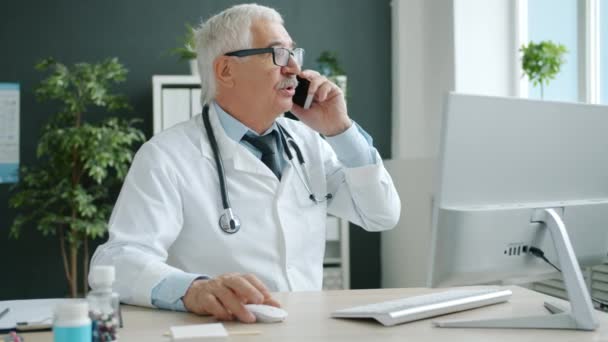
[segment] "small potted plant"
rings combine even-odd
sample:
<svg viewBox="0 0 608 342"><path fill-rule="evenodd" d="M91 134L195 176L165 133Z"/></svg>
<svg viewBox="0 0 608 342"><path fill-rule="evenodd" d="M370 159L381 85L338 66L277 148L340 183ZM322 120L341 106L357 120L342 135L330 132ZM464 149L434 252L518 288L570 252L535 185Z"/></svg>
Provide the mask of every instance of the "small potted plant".
<svg viewBox="0 0 608 342"><path fill-rule="evenodd" d="M198 75L198 67L196 58L197 56L196 50L195 35L196 30L193 26L188 23L185 24L186 31L185 35L181 39L181 46L178 47L171 50L171 53L178 56L180 60L189 61L190 68L192 75Z"/></svg>
<svg viewBox="0 0 608 342"><path fill-rule="evenodd" d="M561 44L556 44L551 41L543 41L536 43L531 41L527 46L523 45L520 49L522 53L522 69L534 86L540 85L541 99L544 99L544 88L543 84L548 85L551 80L555 79L556 75L560 72L562 66L565 62L564 54L568 52L567 48Z"/></svg>
<svg viewBox="0 0 608 342"><path fill-rule="evenodd" d="M320 55L316 60L317 64L318 64L319 72L337 85L341 88L345 95L347 91L347 77L344 71L341 67L338 61L337 53L333 51L323 51Z"/></svg>

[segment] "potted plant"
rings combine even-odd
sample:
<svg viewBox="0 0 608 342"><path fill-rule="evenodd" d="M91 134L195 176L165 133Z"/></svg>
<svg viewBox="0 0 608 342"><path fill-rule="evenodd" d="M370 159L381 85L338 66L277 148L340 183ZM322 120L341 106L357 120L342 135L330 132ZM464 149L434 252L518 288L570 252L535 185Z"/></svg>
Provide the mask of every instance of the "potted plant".
<svg viewBox="0 0 608 342"><path fill-rule="evenodd" d="M198 67L196 59L197 55L196 51L195 34L195 28L187 22L185 25L186 31L185 35L181 39L180 46L171 50L171 53L178 56L180 60L189 61L190 68L192 75L198 75Z"/></svg>
<svg viewBox="0 0 608 342"><path fill-rule="evenodd" d="M132 145L145 140L144 134L132 125L138 120L128 120L112 117L93 124L88 116L92 111L107 110L112 112L131 110L124 96L112 93L111 88L114 84L125 81L127 71L114 57L97 64L79 63L69 67L48 58L36 65L37 70L52 72L35 90L38 100L52 101L58 104L57 112L48 119L37 147L38 166L21 169L21 182L17 184L9 201L11 207L18 209L18 213L10 229L10 237L17 238L28 223L33 224L44 236L57 235L70 295L74 297L79 293L86 293L89 258L88 240L105 236L109 216L114 200L114 194L124 179L133 156ZM79 263L82 267L84 281L80 292L77 285ZM79 258L80 250L84 255Z"/></svg>
<svg viewBox="0 0 608 342"><path fill-rule="evenodd" d="M345 95L347 91L347 77L344 71L341 67L338 60L337 53L333 51L323 51L320 55L316 60L318 67L320 73L332 81L341 88Z"/></svg>
<svg viewBox="0 0 608 342"><path fill-rule="evenodd" d="M540 85L541 99L544 99L544 88L543 84L548 85L551 79L552 81L560 71L562 66L565 62L564 54L568 52L567 48L561 44L556 44L551 41L542 41L538 43L529 42L528 46L524 45L519 49L522 53L522 69L534 86Z"/></svg>

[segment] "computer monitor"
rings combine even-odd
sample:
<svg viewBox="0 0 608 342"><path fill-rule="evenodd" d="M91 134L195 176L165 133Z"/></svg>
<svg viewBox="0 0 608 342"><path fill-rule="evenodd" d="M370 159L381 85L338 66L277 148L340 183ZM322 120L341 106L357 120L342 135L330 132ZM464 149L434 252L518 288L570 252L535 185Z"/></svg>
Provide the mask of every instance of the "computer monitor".
<svg viewBox="0 0 608 342"><path fill-rule="evenodd" d="M526 252L532 246L542 249L548 259L562 268L568 293L574 308L587 314L568 322L568 317L555 326L555 319L531 326L522 326L517 323L502 327L536 327L579 328L593 327L589 296L576 261L582 265L596 265L605 260L608 249L608 107L604 106L451 93L447 96L441 138L438 181L433 209L430 268L428 283L434 287L490 283L511 278L537 277L555 271L551 266Z"/></svg>

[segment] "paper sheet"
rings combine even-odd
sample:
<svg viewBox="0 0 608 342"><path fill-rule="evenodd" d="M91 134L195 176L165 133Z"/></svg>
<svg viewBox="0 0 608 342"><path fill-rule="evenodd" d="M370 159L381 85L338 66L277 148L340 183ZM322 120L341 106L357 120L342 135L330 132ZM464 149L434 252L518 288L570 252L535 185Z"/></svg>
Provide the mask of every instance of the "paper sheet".
<svg viewBox="0 0 608 342"><path fill-rule="evenodd" d="M22 300L0 301L0 312L6 308L10 308L10 311L1 318L0 319L0 330L6 330L15 328L17 322L24 322L40 324L52 323L53 312L55 307L62 302L78 300L79 299L35 299L33 300Z"/></svg>
<svg viewBox="0 0 608 342"><path fill-rule="evenodd" d="M0 83L0 183L14 183L18 181L19 158L19 145L20 97L19 84L15 83Z"/></svg>
<svg viewBox="0 0 608 342"><path fill-rule="evenodd" d="M228 333L222 323L211 323L207 324L190 325L180 326L172 326L170 329L173 342L174 341L196 341L200 340L207 341L223 340L228 337Z"/></svg>

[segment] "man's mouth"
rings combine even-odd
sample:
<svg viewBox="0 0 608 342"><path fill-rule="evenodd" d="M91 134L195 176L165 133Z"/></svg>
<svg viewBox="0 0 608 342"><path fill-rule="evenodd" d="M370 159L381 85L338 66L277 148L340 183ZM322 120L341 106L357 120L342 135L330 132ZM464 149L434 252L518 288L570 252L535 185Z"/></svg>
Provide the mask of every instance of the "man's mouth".
<svg viewBox="0 0 608 342"><path fill-rule="evenodd" d="M285 87L279 90L280 93L285 96L293 97L294 94L295 96L295 87L293 86L287 86L289 87Z"/></svg>

